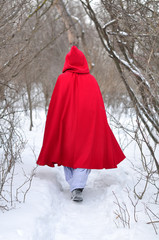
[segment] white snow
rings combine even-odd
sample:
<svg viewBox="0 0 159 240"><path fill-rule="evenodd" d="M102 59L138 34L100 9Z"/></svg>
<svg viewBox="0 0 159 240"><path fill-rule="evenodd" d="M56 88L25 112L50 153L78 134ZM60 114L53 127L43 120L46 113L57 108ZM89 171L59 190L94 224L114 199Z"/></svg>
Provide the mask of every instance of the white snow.
<svg viewBox="0 0 159 240"><path fill-rule="evenodd" d="M119 35L122 36L128 36L128 33L127 33L123 31L119 31Z"/></svg>
<svg viewBox="0 0 159 240"><path fill-rule="evenodd" d="M106 28L111 25L117 21L117 19L114 19L104 24L105 25L101 28L103 29L107 29Z"/></svg>
<svg viewBox="0 0 159 240"><path fill-rule="evenodd" d="M130 189L134 183L134 172L128 159L134 160L134 164L139 164L135 159L139 152L132 143L126 148L125 152L127 159L122 162L117 169L107 170L93 170L89 176L87 185L84 191L84 201L80 203L73 202L70 198L69 186L64 178L63 167L50 168L46 166L37 168L35 177L33 179L32 186L26 197L25 203L17 203L15 208L6 212L0 212L0 240L88 240L138 240L157 240L158 238L151 225L145 223L149 221L144 212L142 203L137 206L137 223L133 218L133 209L125 190L129 185ZM23 167L26 173L29 174L34 166L42 144L45 119L44 111L34 114L34 127L32 132L28 132L29 126L29 121L25 116L24 120L25 132L28 143L22 157L24 162ZM122 205L123 201L127 205L130 215L130 228L124 228L115 213L118 209L113 191ZM20 186L19 182L23 180L19 173L15 181L15 185ZM117 133L114 128L114 133Z"/></svg>
<svg viewBox="0 0 159 240"><path fill-rule="evenodd" d="M132 59L130 59L128 55L127 56L129 59L129 63L130 61L131 65L125 60L120 58L120 56L116 53L117 52L113 50L114 56L116 56L117 59L131 71L135 75L141 78L142 82L147 85L147 88L150 88L150 84L149 83L143 75L137 66L134 64Z"/></svg>

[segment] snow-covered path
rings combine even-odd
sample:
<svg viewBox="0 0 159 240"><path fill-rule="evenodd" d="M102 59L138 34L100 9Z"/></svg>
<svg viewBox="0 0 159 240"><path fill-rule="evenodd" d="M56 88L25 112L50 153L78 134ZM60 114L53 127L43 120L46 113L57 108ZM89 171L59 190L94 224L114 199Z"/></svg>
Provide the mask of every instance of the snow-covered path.
<svg viewBox="0 0 159 240"><path fill-rule="evenodd" d="M153 229L149 227L147 229L145 224L140 224L132 225L132 229L129 229L121 227L117 228L114 222L115 220L114 210L116 209L113 202L115 201L112 191L113 191L117 194L119 198L124 200L125 194L123 190L129 177L121 168L114 170L93 170L90 175L88 181L87 186L84 191L84 201L80 203L73 202L70 197L69 187L65 181L62 167L58 167L53 169L46 167L39 167L33 182L25 204L16 209L6 213L3 218L0 218L1 224L0 240L69 240L116 240L120 239L125 240L140 240L144 235L144 240L157 240L157 236L154 234Z"/></svg>
<svg viewBox="0 0 159 240"><path fill-rule="evenodd" d="M40 217L37 221L36 227L33 235L33 239L37 239L42 240L46 239L51 240L62 240L66 239L75 240L75 239L80 240L84 239L87 240L97 240L98 238L102 240L111 239L117 239L117 231L116 227L112 223L113 218L114 218L112 210L112 190L117 191L122 190L125 184L117 174L113 177L111 175L114 170L111 170L109 175L105 169L104 171L94 170L92 171L89 177L87 186L83 194L84 196L84 202L78 203L71 201L69 189L67 184L65 181L62 167L58 167L52 170L46 168L44 171L41 166L36 176L36 177L47 182L50 195L50 207L43 217ZM129 239L126 235L124 239ZM118 172L119 175L119 169Z"/></svg>
<svg viewBox="0 0 159 240"><path fill-rule="evenodd" d="M16 204L16 208L4 213L0 213L0 240L121 240L142 240L157 240L158 236L154 232L152 226L145 223L148 221L143 213L143 208L138 207L137 211L138 222L136 223L133 218L133 212L132 205L127 196L125 189L128 186L133 187L133 171L130 166L129 162L126 160L121 163L117 169L107 170L92 170L89 176L86 188L83 193L84 201L79 203L73 202L70 198L70 194L69 187L64 177L63 167L50 168L46 166L37 168L35 176L33 179L31 188L26 197L25 204ZM35 165L35 155L37 157L42 143L45 115L42 113L36 116L34 128L32 132L26 131L28 143L23 154L24 169L26 174L30 174L31 170ZM114 202L116 201L113 192L116 194L121 204L124 202L128 208L130 215L130 228L124 228L114 212L119 208ZM17 173L14 184L17 186L23 182L23 177L17 168ZM126 156L135 154L131 146L127 151ZM29 125L24 124L27 130Z"/></svg>

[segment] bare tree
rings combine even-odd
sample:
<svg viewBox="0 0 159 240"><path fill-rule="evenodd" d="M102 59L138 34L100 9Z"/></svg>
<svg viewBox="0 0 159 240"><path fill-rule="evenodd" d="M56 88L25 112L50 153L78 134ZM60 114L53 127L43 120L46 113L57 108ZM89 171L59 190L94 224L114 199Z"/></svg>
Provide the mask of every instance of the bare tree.
<svg viewBox="0 0 159 240"><path fill-rule="evenodd" d="M94 23L101 41L105 50L114 61L134 107L138 121L139 130L154 160L158 174L159 174L159 164L157 158L157 151L155 154L153 145L158 145L159 141L159 100L158 69L158 63L157 58L158 50L158 28L157 26L159 11L157 2L153 1L145 1L144 5L141 1L128 1L124 0L120 1L102 0L98 7L98 11L89 0L83 1L81 0L82 5ZM148 134L151 138L153 144L145 139ZM99 7L102 12L102 17L99 11Z"/></svg>
<svg viewBox="0 0 159 240"><path fill-rule="evenodd" d="M20 125L20 113L29 109L30 121L30 131L33 125L32 111L39 99L37 95L42 93L36 90L41 84L42 79L39 74L42 69L45 72L48 68L48 78L43 78L43 81L48 82L52 79L54 80L56 76L52 77L51 64L49 62L50 56L54 54L53 44L55 44L55 41L60 38L65 31L57 14L54 10L54 5L56 1L49 0L41 1L43 0L31 1L18 0L16 1L0 1L0 82L0 146L1 150L0 163L0 206L3 206L3 201L8 205L13 203L12 185L14 177L14 171L16 164L21 161L21 151L23 150L25 143L24 137L19 129ZM45 64L43 64L44 56L45 58L49 57ZM59 31L55 30L57 21L58 21L58 25ZM56 64L52 69L58 69ZM45 65L45 69L40 67ZM51 21L47 21L49 17Z"/></svg>
<svg viewBox="0 0 159 240"><path fill-rule="evenodd" d="M73 10L73 7L78 8L82 7L78 4L80 3L72 2L70 3L72 4L68 4L63 0L58 0L56 7L58 11L61 16L64 23L67 31L68 41L70 46L75 45L78 47L79 47L81 41L81 46L86 57L88 62L89 68L91 70L93 65L92 62L92 60L90 54L88 50L88 46L85 35L85 30L82 23L82 18L81 16L73 15L70 10ZM82 9L80 9L80 15L82 15Z"/></svg>
<svg viewBox="0 0 159 240"><path fill-rule="evenodd" d="M148 187L151 187L152 193L150 197L153 204L158 204L159 189L158 185L159 177L159 164L158 160L159 138L159 80L158 78L159 70L158 66L159 62L159 46L158 42L159 30L158 26L159 20L159 8L158 1L143 1L137 0L133 1L123 0L102 0L97 2L86 0L80 0L86 12L92 21L96 29L106 55L108 54L115 64L119 75L127 91L129 98L125 104L127 108L131 107L132 111L129 111L129 116L131 123L131 129L127 126L122 126L120 122L115 119L118 128L122 129L127 134L132 137L133 142L135 140L140 151L140 156L136 157L141 160L142 165L141 170L132 163L132 166L136 172L137 177L136 182L132 191L134 195L131 199L132 206L136 209L136 205L144 197ZM157 235L158 213L154 211L150 203L147 203L146 212L150 219L149 224L152 224ZM135 197L139 198L137 202L135 202Z"/></svg>

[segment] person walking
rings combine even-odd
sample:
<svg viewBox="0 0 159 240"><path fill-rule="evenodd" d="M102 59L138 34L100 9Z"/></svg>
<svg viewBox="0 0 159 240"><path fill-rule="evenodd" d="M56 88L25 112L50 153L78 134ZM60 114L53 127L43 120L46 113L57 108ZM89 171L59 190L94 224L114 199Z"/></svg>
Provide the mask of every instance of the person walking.
<svg viewBox="0 0 159 240"><path fill-rule="evenodd" d="M71 196L72 200L77 201L82 201L83 199L82 192L86 185L87 179L91 169L107 169L116 168L121 161L125 159L125 156L108 124L103 100L100 89L96 80L95 77L90 74L87 61L85 55L76 46L72 46L65 58L65 61L63 69L56 82L51 99L48 110L44 134L43 144L36 164L43 166L46 165L53 167L57 164L59 166L63 165L66 180L70 186Z"/></svg>

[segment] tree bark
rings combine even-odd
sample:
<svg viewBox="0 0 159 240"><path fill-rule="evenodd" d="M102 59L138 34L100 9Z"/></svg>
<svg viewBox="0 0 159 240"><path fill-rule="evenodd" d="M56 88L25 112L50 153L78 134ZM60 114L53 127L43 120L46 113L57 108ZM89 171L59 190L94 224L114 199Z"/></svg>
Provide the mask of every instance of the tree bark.
<svg viewBox="0 0 159 240"><path fill-rule="evenodd" d="M70 46L75 45L78 47L79 45L78 33L76 29L75 24L72 19L72 18L67 9L63 1L64 0L58 0L57 4L56 5L58 11L62 18L64 23L67 30L68 40Z"/></svg>

